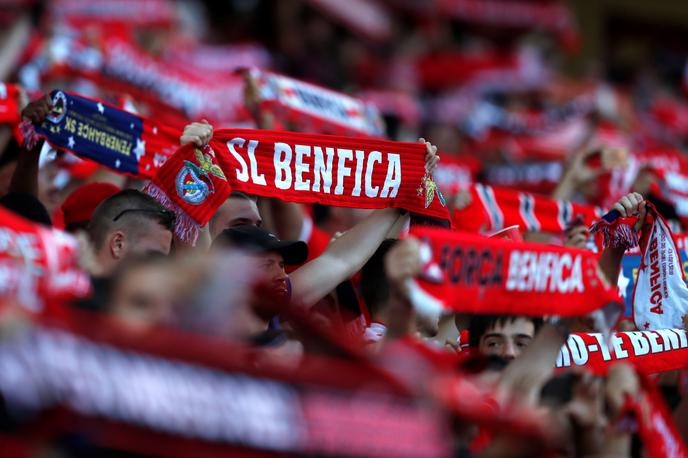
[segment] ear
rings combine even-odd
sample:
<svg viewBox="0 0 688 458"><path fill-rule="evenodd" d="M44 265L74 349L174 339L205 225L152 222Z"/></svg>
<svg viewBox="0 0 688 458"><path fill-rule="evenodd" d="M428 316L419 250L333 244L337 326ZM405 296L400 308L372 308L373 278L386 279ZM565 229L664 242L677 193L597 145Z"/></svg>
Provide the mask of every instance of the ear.
<svg viewBox="0 0 688 458"><path fill-rule="evenodd" d="M110 235L109 242L109 248L112 258L118 260L123 259L126 253L127 249L127 240L125 234L121 231L115 231Z"/></svg>

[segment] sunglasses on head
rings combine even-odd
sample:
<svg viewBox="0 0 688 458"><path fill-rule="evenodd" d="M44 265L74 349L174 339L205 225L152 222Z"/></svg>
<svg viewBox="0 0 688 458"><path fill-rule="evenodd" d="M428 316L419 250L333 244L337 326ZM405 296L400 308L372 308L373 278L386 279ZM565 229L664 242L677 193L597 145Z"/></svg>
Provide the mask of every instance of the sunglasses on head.
<svg viewBox="0 0 688 458"><path fill-rule="evenodd" d="M128 213L145 213L157 216L159 217L161 221L172 226L174 225L176 219L176 215L172 212L168 210L138 209L125 209L115 216L112 221L115 222L123 216Z"/></svg>

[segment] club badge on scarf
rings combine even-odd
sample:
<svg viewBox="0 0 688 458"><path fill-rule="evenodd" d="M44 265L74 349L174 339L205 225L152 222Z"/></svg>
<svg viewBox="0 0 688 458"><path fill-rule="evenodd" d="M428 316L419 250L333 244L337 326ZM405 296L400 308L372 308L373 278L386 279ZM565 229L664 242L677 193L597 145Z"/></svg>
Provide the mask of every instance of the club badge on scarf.
<svg viewBox="0 0 688 458"><path fill-rule="evenodd" d="M665 220L648 201L646 218L641 231L640 241L633 227L637 221L637 217L620 217L618 211L609 212L591 228L591 232L603 232L606 246L629 248L640 244L641 262L633 293L633 319L638 329L644 330L678 328L683 327L683 318L688 312L688 287L685 282L680 254L672 233Z"/></svg>
<svg viewBox="0 0 688 458"><path fill-rule="evenodd" d="M35 127L35 131L42 136L55 148L71 152L81 157L93 160L115 171L149 179L162 164L177 149L179 134L175 131L155 124L141 117L120 109L112 105L64 91L56 90L51 93L52 109L46 120L41 126Z"/></svg>
<svg viewBox="0 0 688 458"><path fill-rule="evenodd" d="M567 341L563 346L557 358L556 368L569 368L575 366L581 366L585 367L595 374L605 374L610 366L615 363L624 362L632 364L640 373L653 374L670 371L688 366L688 340L685 329L663 329L654 331L615 332L611 334L608 341L601 333L571 333Z"/></svg>
<svg viewBox="0 0 688 458"><path fill-rule="evenodd" d="M0 298L13 298L24 307L34 313L44 312L47 302L86 296L90 289L90 283L88 275L77 268L78 245L76 239L63 232L34 224L1 207L0 208L0 276L4 279L0 284Z"/></svg>
<svg viewBox="0 0 688 458"><path fill-rule="evenodd" d="M432 257L431 261L425 263L424 271L416 280L420 288L441 307L467 313L482 313L539 316L547 315L580 316L608 306L621 308L621 301L614 288L607 284L599 270L597 256L590 251L530 243L521 243L495 238L487 238L480 235L424 227L411 229L410 234L429 246Z"/></svg>
<svg viewBox="0 0 688 458"><path fill-rule="evenodd" d="M346 135L360 135L372 137L380 137L384 135L384 127L380 113L375 106L341 93L274 73L251 69L250 73L257 83L260 92L261 108L273 113L279 120L292 122L302 130L327 134Z"/></svg>
<svg viewBox="0 0 688 458"><path fill-rule="evenodd" d="M202 150L189 146L180 149L162 168L146 190L179 215L181 224L176 235L191 242L200 227L206 224L228 195L231 189L265 197L276 197L288 201L374 209L390 207L402 208L412 212L447 220L448 214L443 197L431 176L425 172L425 145L420 143L406 143L372 139L245 129L216 129L208 147Z"/></svg>

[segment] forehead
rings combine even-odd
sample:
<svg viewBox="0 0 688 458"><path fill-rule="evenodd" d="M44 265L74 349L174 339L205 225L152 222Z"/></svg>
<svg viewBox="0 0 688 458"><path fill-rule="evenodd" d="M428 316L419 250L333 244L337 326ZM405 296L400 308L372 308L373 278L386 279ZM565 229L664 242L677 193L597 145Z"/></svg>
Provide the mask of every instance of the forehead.
<svg viewBox="0 0 688 458"><path fill-rule="evenodd" d="M230 197L222 206L229 218L235 218L248 216L259 217L259 214L256 202L252 200L241 197Z"/></svg>
<svg viewBox="0 0 688 458"><path fill-rule="evenodd" d="M254 255L258 260L263 261L270 261L280 262L284 261L282 255L276 252L263 252L261 253L255 253Z"/></svg>
<svg viewBox="0 0 688 458"><path fill-rule="evenodd" d="M491 327L486 330L486 333L494 334L513 335L521 334L530 336L534 336L535 330L532 320L520 317L513 320L508 320L504 322L497 322Z"/></svg>

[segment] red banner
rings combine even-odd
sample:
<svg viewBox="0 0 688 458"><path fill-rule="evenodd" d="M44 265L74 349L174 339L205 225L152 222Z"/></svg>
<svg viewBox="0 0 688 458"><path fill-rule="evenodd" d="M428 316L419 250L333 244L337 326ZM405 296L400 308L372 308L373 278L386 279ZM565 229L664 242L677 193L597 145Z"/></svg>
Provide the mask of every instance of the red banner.
<svg viewBox="0 0 688 458"><path fill-rule="evenodd" d="M654 374L688 367L688 340L685 329L664 329L652 331L619 332L611 334L609 340L605 340L604 335L599 333L572 333L558 355L556 368L568 368L576 366L585 367L596 374L606 374L609 366L615 363L622 362L633 364L636 370L644 374Z"/></svg>
<svg viewBox="0 0 688 458"><path fill-rule="evenodd" d="M570 249L541 244L517 242L446 230L420 227L411 229L410 234L418 238L429 249L423 249L426 268L416 281L428 300L434 301L438 308L444 308L466 313L478 313L541 316L553 315L562 316L576 316L585 315L608 305L618 303L620 309L622 303L615 288L608 285L599 269L597 256L588 250Z"/></svg>

